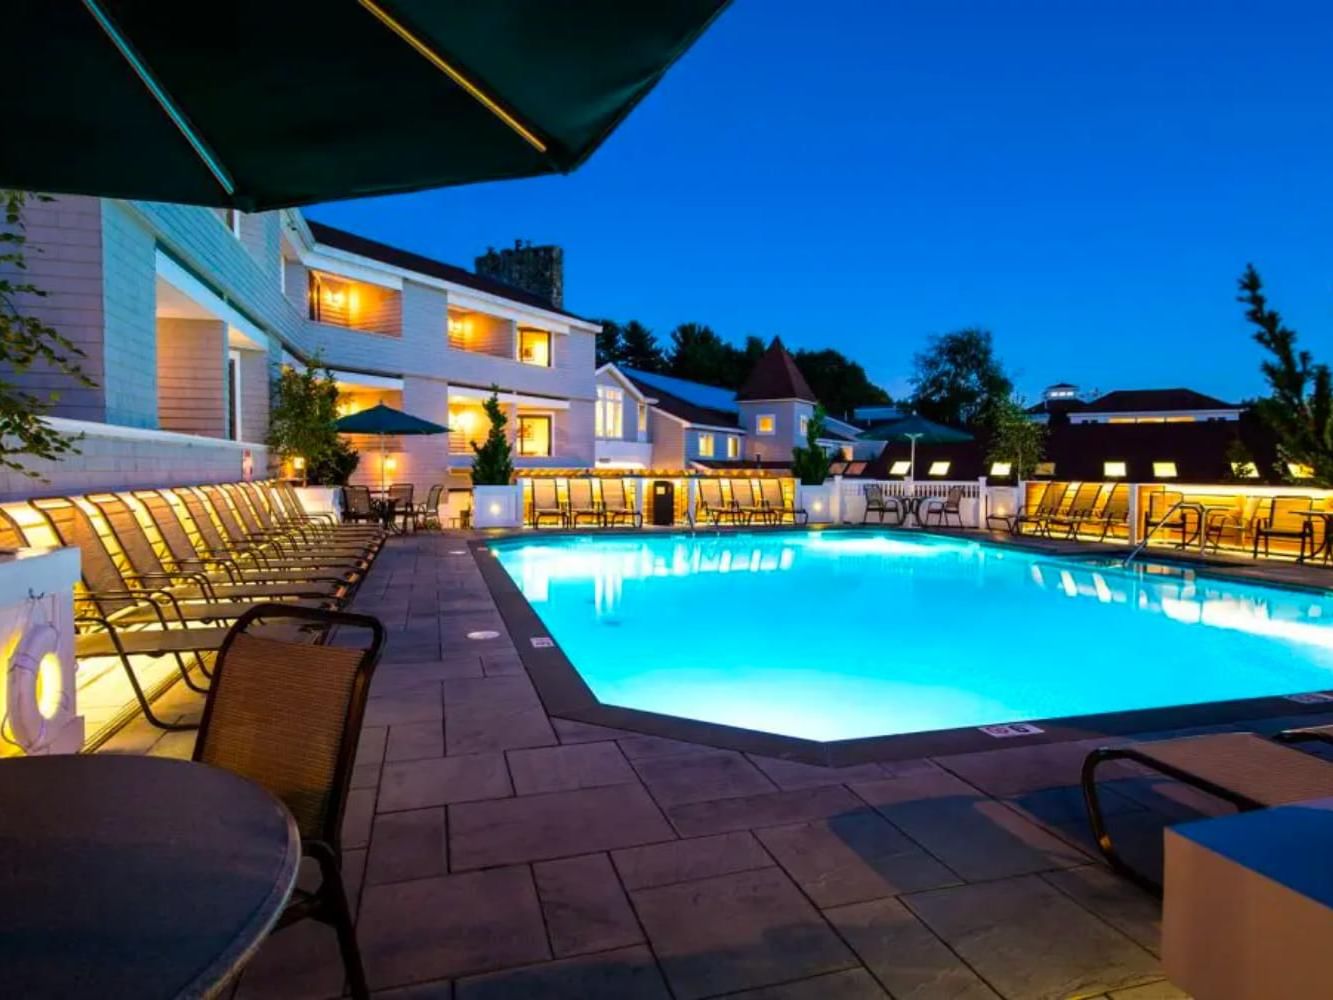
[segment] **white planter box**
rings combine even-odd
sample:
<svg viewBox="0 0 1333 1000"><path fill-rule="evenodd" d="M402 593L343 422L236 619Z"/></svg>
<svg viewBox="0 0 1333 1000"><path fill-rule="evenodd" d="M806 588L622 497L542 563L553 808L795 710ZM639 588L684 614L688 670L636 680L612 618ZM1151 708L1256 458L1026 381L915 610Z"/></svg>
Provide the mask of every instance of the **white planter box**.
<svg viewBox="0 0 1333 1000"><path fill-rule="evenodd" d="M797 483L796 502L797 509L804 509L808 516L808 524L834 523L837 519L838 484L834 481L830 480L820 485L808 485Z"/></svg>
<svg viewBox="0 0 1333 1000"><path fill-rule="evenodd" d="M477 528L505 528L520 527L522 523L523 509L521 483L501 486L473 486L473 526Z"/></svg>

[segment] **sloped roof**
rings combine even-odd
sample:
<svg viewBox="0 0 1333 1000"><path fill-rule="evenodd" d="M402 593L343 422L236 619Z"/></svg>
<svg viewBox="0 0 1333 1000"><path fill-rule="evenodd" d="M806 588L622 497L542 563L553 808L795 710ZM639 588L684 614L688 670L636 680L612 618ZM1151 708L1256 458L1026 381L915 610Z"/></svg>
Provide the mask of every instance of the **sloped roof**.
<svg viewBox="0 0 1333 1000"><path fill-rule="evenodd" d="M620 371L643 392L656 398L655 407L690 423L739 429L739 410L734 393L730 390L669 376L622 367Z"/></svg>
<svg viewBox="0 0 1333 1000"><path fill-rule="evenodd" d="M1115 390L1087 403L1083 408L1084 412L1097 413L1238 409L1242 407L1186 388Z"/></svg>
<svg viewBox="0 0 1333 1000"><path fill-rule="evenodd" d="M382 243L353 233L306 218L312 236L319 243L404 269L433 277L482 292L506 298L512 301L576 319L584 318L554 306L546 299L498 280L478 275L467 269Z"/></svg>
<svg viewBox="0 0 1333 1000"><path fill-rule="evenodd" d="M779 338L775 337L766 352L761 357L735 396L739 401L795 399L817 402L816 398L792 357L783 346Z"/></svg>

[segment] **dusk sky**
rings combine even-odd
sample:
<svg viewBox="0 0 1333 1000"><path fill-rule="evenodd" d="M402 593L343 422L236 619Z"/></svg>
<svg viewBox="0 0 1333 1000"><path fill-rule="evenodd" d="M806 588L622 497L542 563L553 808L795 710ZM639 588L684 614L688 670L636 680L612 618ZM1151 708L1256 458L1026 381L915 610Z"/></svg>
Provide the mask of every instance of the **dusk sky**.
<svg viewBox="0 0 1333 1000"><path fill-rule="evenodd" d="M507 182L317 207L310 217L458 264L519 237L566 248L566 307L585 316L643 320L663 339L683 320L707 323L728 339L779 334L791 347L840 348L895 395L907 392L912 356L930 335L973 324L992 329L1001 359L1029 399L1051 381L1070 380L1087 389L1187 386L1232 399L1260 393L1259 355L1234 299L1236 278L1250 259L1258 266L1273 301L1316 354L1333 360L1333 6L1322 0L1260 4L1219 0L1095 3L963 0L892 2L738 0L591 160L572 176Z"/></svg>

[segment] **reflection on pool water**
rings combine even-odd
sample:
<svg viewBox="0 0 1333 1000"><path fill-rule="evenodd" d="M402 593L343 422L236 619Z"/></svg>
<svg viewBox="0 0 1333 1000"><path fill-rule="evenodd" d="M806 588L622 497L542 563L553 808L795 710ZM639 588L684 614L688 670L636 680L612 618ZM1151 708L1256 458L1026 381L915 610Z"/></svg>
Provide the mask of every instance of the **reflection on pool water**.
<svg viewBox="0 0 1333 1000"><path fill-rule="evenodd" d="M864 531L719 535L564 537L498 543L494 553L602 703L818 740L834 740L1333 689L1333 596L1233 582L1162 564L1145 563L1129 570L956 539Z"/></svg>

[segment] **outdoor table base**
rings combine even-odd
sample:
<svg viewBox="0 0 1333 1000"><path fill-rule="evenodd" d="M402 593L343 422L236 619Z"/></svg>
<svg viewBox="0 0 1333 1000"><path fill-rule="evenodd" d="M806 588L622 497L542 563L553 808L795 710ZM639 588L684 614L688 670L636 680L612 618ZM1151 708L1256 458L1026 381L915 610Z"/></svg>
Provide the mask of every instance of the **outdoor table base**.
<svg viewBox="0 0 1333 1000"><path fill-rule="evenodd" d="M299 861L299 836L292 816L274 796L245 778L205 765L159 758L108 754L18 758L0 762L0 842L6 847L0 869L0 990L5 996L77 998L211 996L239 970L281 915L295 882Z"/></svg>

